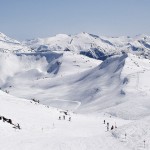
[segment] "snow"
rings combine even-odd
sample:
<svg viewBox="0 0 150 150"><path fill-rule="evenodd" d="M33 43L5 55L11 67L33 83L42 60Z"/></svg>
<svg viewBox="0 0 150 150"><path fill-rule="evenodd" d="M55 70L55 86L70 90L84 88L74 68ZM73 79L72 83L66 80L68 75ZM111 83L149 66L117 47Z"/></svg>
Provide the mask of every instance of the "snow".
<svg viewBox="0 0 150 150"><path fill-rule="evenodd" d="M82 54L90 56L90 57L103 60L106 56L110 56L116 54L121 54L122 52L131 53L138 55L142 55L147 58L149 58L150 44L150 36L144 35L138 35L134 37L129 37L123 36L119 37L115 37L99 36L91 34L84 32L74 35L59 34L55 36L46 38L41 38L24 41L23 43L28 46L34 51L39 51L39 47L43 46L43 45L47 46L46 51L63 51L67 50L72 51L76 53L82 53Z"/></svg>
<svg viewBox="0 0 150 150"><path fill-rule="evenodd" d="M12 120L13 124L0 120L0 127L1 131L0 138L0 149L5 150L13 149L14 150L40 150L42 149L47 150L51 149L56 150L96 150L100 149L107 150L126 150L145 149L149 150L150 146L149 138L150 138L149 126L150 120L150 103L149 99L150 95L150 79L149 81L150 71L149 46L150 40L149 36L143 35L139 35L135 37L101 37L83 32L76 35L71 35L61 34L43 39L39 39L29 40L22 43L12 39L1 33L0 34L0 45L1 49L0 56L0 115ZM96 53L95 49L110 57L101 61ZM107 131L107 126L103 121L109 122L110 128L112 125L118 127L111 131ZM81 51L90 52L95 59L89 57L81 54ZM21 130L12 128L19 123ZM64 114L63 111L68 111L65 120L63 118ZM40 102L33 102L34 99ZM68 120L71 116L71 121Z"/></svg>
<svg viewBox="0 0 150 150"><path fill-rule="evenodd" d="M78 114L74 114L70 113L72 120L68 122L68 119L64 120L58 120L58 116L61 115L60 110L52 108L48 108L43 105L29 102L24 99L20 99L9 95L2 92L0 92L1 99L0 104L1 115L12 119L12 122L19 123L22 130L13 129L12 126L5 122L0 121L1 134L0 139L0 149L6 150L11 149L19 150L32 149L40 150L41 148L46 150L51 149L55 150L60 149L73 149L71 150L79 149L84 150L97 149L102 148L108 150L113 145L113 149L126 149L126 147L122 146L117 140L112 138L111 132L106 132L106 128L103 122L104 118L111 123L115 120L118 124L118 126L124 124L128 122L120 119L112 118L103 115L95 117L89 115L87 116L82 115Z"/></svg>
<svg viewBox="0 0 150 150"><path fill-rule="evenodd" d="M30 50L31 49L27 46L18 41L8 37L4 34L0 32L0 52L22 52L20 51L25 52L26 50L26 52Z"/></svg>
<svg viewBox="0 0 150 150"><path fill-rule="evenodd" d="M148 59L140 58L138 56L131 54L118 55L111 57L103 62L96 60L77 54L70 52L66 52L62 54L53 52L46 53L36 53L15 55L13 54L7 54L1 55L1 87L3 91L9 91L9 93L13 95L21 98L30 99L34 98L39 100L43 104L50 105L54 107L58 107L64 109L75 110L82 113L99 112L105 111L122 118L129 119L128 113L126 112L126 108L129 108L130 118L135 119L140 118L149 114L149 110L147 109L148 101L150 93L149 84L148 80L150 72L149 73L150 68L149 65L150 61ZM130 106L135 104L136 108L135 106L131 111ZM137 97L137 99L132 99L132 97ZM6 70L9 70L9 74L8 74ZM13 59L13 64L11 63Z"/></svg>

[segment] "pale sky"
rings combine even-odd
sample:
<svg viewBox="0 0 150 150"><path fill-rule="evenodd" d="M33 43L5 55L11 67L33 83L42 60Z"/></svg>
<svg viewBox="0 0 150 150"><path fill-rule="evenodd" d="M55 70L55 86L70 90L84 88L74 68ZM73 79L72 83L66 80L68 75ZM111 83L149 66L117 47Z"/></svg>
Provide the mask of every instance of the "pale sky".
<svg viewBox="0 0 150 150"><path fill-rule="evenodd" d="M16 39L21 40L39 37L45 37L52 36L59 33L74 34L81 32L86 32L101 35L115 36L126 35L133 36L139 34L146 34L150 35L150 0L0 0L0 32L5 34Z"/></svg>

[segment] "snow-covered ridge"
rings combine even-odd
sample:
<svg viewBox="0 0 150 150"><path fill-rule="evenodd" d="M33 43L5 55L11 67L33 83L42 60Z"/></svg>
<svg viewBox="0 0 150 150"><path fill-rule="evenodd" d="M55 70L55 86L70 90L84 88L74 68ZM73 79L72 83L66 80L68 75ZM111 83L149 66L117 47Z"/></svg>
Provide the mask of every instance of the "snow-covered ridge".
<svg viewBox="0 0 150 150"><path fill-rule="evenodd" d="M31 49L29 48L20 42L16 40L11 38L0 32L0 52L26 52Z"/></svg>
<svg viewBox="0 0 150 150"><path fill-rule="evenodd" d="M150 54L150 37L145 35L138 35L134 37L124 37L126 36L118 37L109 37L99 36L83 32L75 35L73 35L59 34L53 37L50 37L41 39L41 38L25 41L23 42L27 45L30 46L32 50L37 51L42 51L43 49L46 51L71 51L85 55L94 58L103 60L107 58L107 56L124 53L133 53L138 55L142 55L147 58L149 58Z"/></svg>
<svg viewBox="0 0 150 150"><path fill-rule="evenodd" d="M109 56L110 56L123 53L132 53L137 55L141 55L146 58L150 58L150 36L144 35L138 35L134 37L123 36L119 37L113 37L99 36L91 34L84 32L75 35L57 34L56 36L45 38L40 38L28 40L21 42L19 42L15 40L8 37L2 33L0 33L0 50L3 52L16 52L14 53L23 52L40 52L55 51L62 52L67 51L71 51L75 53L85 55L89 57L97 59L104 60Z"/></svg>
<svg viewBox="0 0 150 150"><path fill-rule="evenodd" d="M10 38L4 34L0 32L0 41L11 43L21 44L20 43L20 42L16 40Z"/></svg>

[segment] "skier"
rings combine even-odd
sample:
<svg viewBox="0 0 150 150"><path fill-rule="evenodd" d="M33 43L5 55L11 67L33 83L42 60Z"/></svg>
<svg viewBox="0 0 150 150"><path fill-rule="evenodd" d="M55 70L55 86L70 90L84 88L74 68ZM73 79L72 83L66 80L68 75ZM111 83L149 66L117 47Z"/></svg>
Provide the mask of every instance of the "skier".
<svg viewBox="0 0 150 150"><path fill-rule="evenodd" d="M61 116L59 116L59 120L61 120Z"/></svg>
<svg viewBox="0 0 150 150"><path fill-rule="evenodd" d="M65 119L65 114L63 117L64 121Z"/></svg>
<svg viewBox="0 0 150 150"><path fill-rule="evenodd" d="M20 129L21 129L19 124L17 124L17 128Z"/></svg>
<svg viewBox="0 0 150 150"><path fill-rule="evenodd" d="M69 121L71 121L71 117L69 117Z"/></svg>
<svg viewBox="0 0 150 150"><path fill-rule="evenodd" d="M144 139L143 143L144 141L144 149L145 147L145 143L146 141Z"/></svg>
<svg viewBox="0 0 150 150"><path fill-rule="evenodd" d="M125 134L125 138L126 140L127 135L126 131Z"/></svg>
<svg viewBox="0 0 150 150"><path fill-rule="evenodd" d="M107 131L109 131L109 123L107 123Z"/></svg>
<svg viewBox="0 0 150 150"><path fill-rule="evenodd" d="M114 128L114 126L112 124L111 130L115 129Z"/></svg>
<svg viewBox="0 0 150 150"><path fill-rule="evenodd" d="M109 128L109 123L107 121L107 125Z"/></svg>
<svg viewBox="0 0 150 150"><path fill-rule="evenodd" d="M105 121L104 119L104 123L105 125Z"/></svg>

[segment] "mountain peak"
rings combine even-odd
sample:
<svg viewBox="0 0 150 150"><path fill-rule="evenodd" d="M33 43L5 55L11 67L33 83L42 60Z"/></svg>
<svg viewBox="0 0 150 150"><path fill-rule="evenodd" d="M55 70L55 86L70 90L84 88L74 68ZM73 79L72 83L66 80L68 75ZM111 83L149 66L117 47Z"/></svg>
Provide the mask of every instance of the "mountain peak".
<svg viewBox="0 0 150 150"><path fill-rule="evenodd" d="M1 32L0 33L0 52L15 52L16 51L17 52L27 50L28 52L28 48L27 47L22 45L23 44L18 41L14 39L7 36Z"/></svg>
<svg viewBox="0 0 150 150"><path fill-rule="evenodd" d="M0 33L0 37L6 37L6 35L1 32Z"/></svg>
<svg viewBox="0 0 150 150"><path fill-rule="evenodd" d="M86 32L81 32L76 35L79 35L83 36L88 35L89 37L90 34Z"/></svg>

